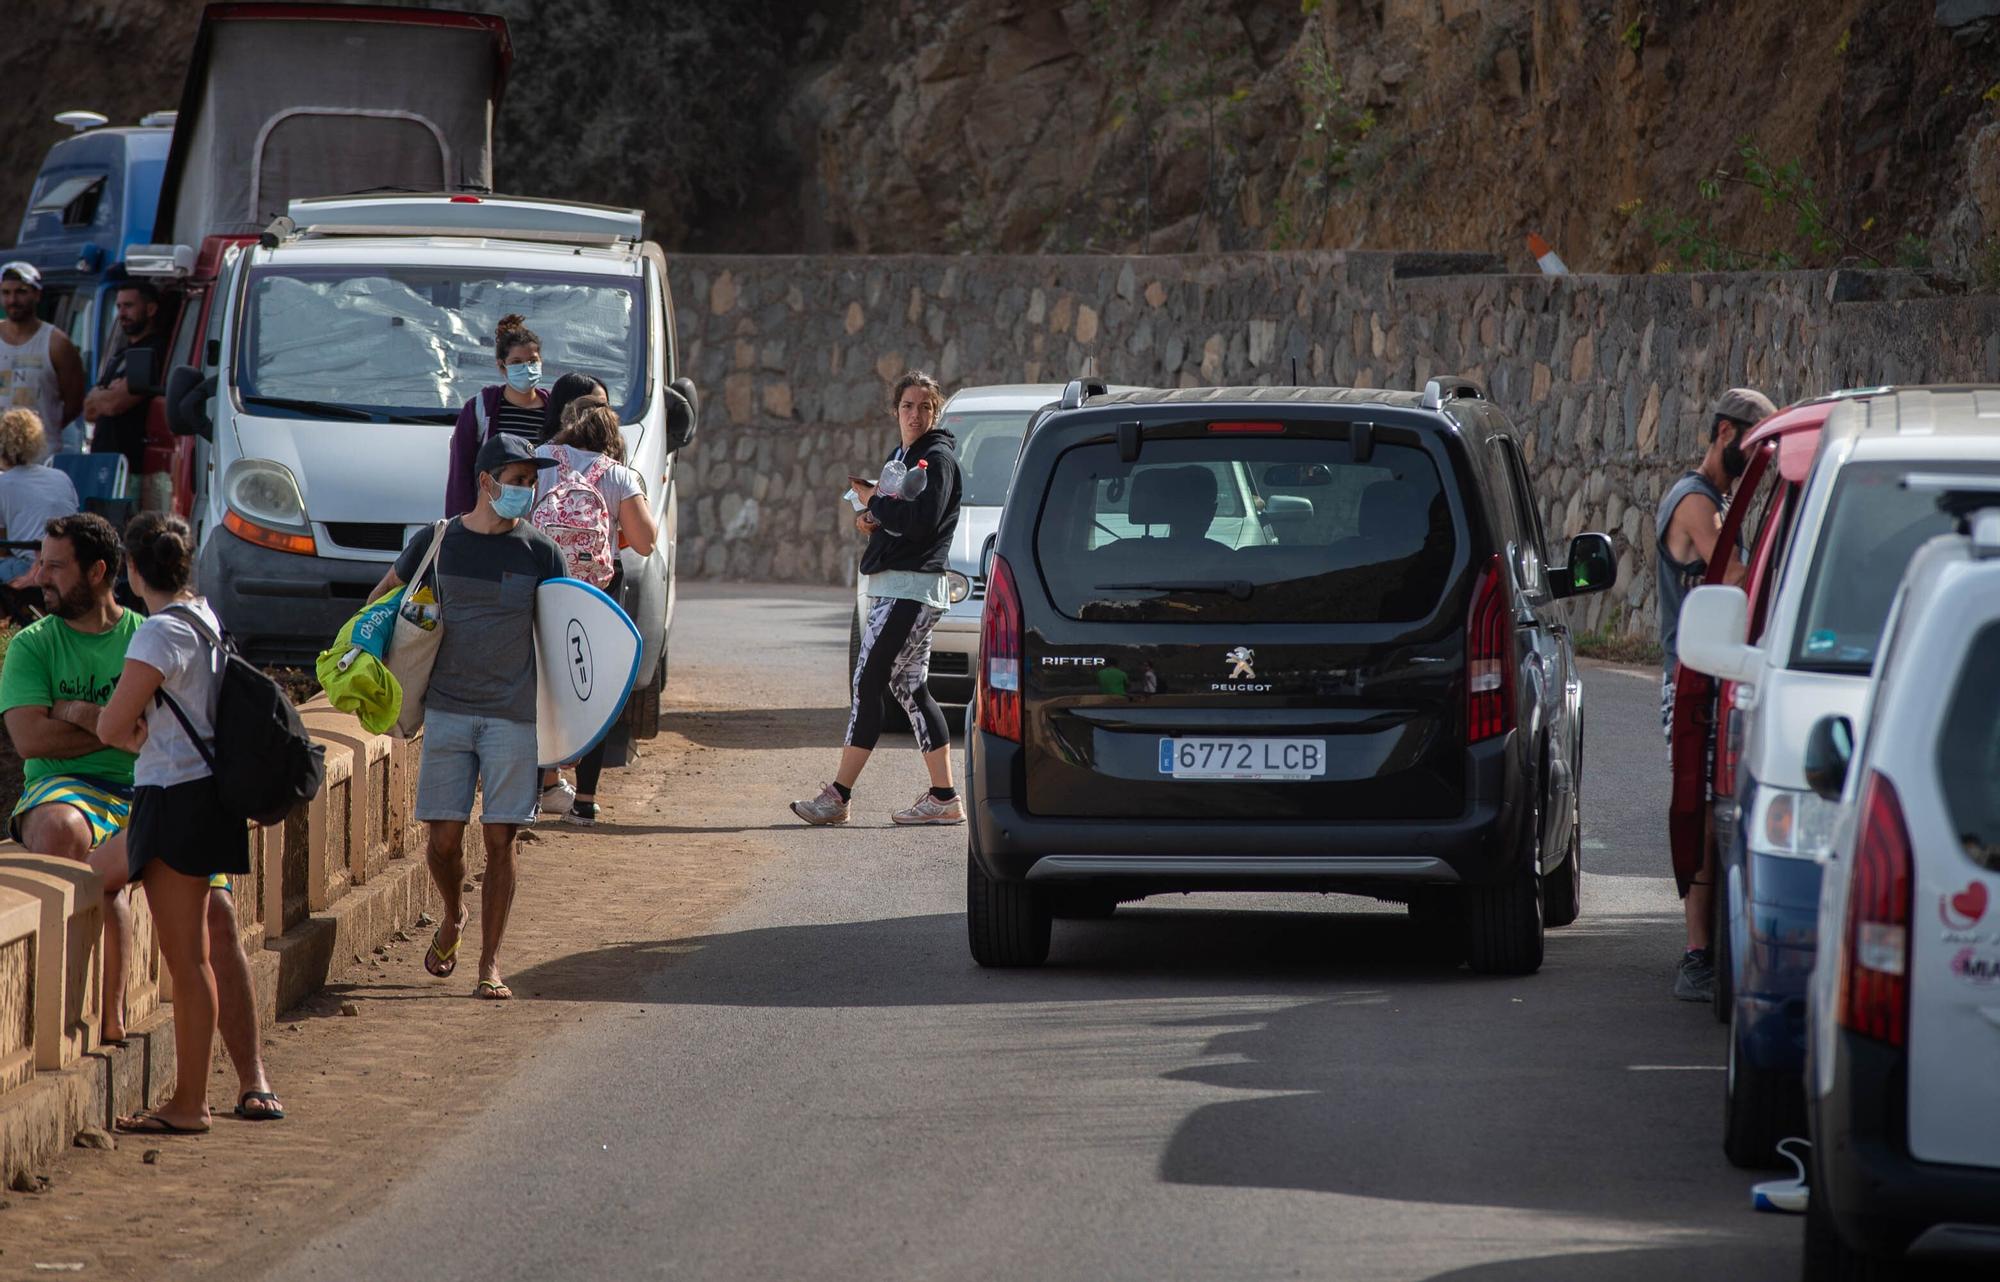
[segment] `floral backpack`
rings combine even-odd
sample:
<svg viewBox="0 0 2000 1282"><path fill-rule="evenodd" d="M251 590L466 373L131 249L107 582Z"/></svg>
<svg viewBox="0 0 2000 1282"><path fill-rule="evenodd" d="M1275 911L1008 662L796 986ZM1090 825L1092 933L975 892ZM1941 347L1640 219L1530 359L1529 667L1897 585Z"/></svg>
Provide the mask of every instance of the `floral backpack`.
<svg viewBox="0 0 2000 1282"><path fill-rule="evenodd" d="M578 472L559 454L558 480L532 511L532 524L547 533L562 550L570 576L601 588L609 584L616 570L611 532L611 508L597 483L616 462L608 455L601 455L586 471Z"/></svg>

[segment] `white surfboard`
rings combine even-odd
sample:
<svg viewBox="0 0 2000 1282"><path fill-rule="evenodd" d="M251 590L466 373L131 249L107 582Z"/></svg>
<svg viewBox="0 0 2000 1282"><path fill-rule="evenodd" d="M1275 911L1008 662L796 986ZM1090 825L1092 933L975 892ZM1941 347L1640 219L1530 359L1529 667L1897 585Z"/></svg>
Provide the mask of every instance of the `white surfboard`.
<svg viewBox="0 0 2000 1282"><path fill-rule="evenodd" d="M551 767L574 760L590 748L609 728L623 709L637 677L642 642L639 631L615 601L598 588L574 578L558 578L541 583L536 595L537 729L539 765Z"/></svg>

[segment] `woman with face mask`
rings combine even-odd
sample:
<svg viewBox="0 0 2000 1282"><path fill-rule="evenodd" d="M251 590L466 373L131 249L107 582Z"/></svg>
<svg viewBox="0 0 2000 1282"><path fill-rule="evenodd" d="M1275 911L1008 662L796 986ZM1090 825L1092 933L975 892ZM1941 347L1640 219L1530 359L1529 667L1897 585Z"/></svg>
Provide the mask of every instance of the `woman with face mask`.
<svg viewBox="0 0 2000 1282"><path fill-rule="evenodd" d="M484 388L467 402L459 414L452 439L445 500L445 516L458 516L472 509L478 499L474 461L483 443L498 431L522 437L531 447L540 442L549 394L542 386L541 341L526 325L523 315L510 313L500 319L495 332L495 360L504 381Z"/></svg>

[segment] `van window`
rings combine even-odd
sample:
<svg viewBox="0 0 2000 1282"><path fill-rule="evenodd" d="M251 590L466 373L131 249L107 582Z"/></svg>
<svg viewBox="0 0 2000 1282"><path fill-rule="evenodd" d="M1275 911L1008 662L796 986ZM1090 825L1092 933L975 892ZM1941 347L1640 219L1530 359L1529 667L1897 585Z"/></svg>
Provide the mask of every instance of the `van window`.
<svg viewBox="0 0 2000 1282"><path fill-rule="evenodd" d="M1209 623L1252 622L1344 623L1419 620L1434 611L1453 563L1456 541L1453 511L1431 457L1418 447L1377 444L1367 463L1355 463L1344 440L1212 437L1146 442L1140 462L1125 464L1112 443L1079 446L1060 456L1037 527L1036 555L1052 599L1063 614L1080 620Z"/></svg>
<svg viewBox="0 0 2000 1282"><path fill-rule="evenodd" d="M339 406L383 421L404 418L448 422L479 389L501 381L492 350L493 329L502 315L518 311L541 339L545 387L567 371L580 370L602 380L622 417L631 422L645 410L646 324L638 278L513 271L502 276L488 271L420 265L368 267L346 265L335 268L258 268L249 279L243 318L236 328L235 385L241 396ZM311 409L256 405L258 413L312 415Z"/></svg>
<svg viewBox="0 0 2000 1282"><path fill-rule="evenodd" d="M1929 538L1952 532L1956 522L1938 508L1936 493L1905 489L1900 481L1914 468L1908 463L1854 463L1840 470L1814 556L1794 640L1791 666L1802 669L1861 674L1870 673L1891 601L1912 556ZM1914 470L1936 472L1956 470L1939 464Z"/></svg>
<svg viewBox="0 0 2000 1282"><path fill-rule="evenodd" d="M1005 504L1031 411L1003 412L950 412L944 415L940 426L954 435L961 478L962 504L977 506L1001 506Z"/></svg>
<svg viewBox="0 0 2000 1282"><path fill-rule="evenodd" d="M2000 668L2000 623L1988 624L1974 639L1960 673L1938 745L1939 776L1953 828L1965 853L1976 863L1989 870L2000 871L2000 686L1991 675Z"/></svg>

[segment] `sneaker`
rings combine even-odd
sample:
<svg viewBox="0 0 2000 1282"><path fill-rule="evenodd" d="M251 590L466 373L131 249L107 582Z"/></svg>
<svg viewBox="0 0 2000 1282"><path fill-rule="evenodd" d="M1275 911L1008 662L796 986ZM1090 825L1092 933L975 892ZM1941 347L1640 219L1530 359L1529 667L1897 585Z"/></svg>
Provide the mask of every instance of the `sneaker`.
<svg viewBox="0 0 2000 1282"><path fill-rule="evenodd" d="M598 804L593 801L574 801L570 811L563 817L563 821L576 826L593 826L598 820Z"/></svg>
<svg viewBox="0 0 2000 1282"><path fill-rule="evenodd" d="M569 814L575 802L576 790L568 781L559 776L556 782L541 790L538 803L538 816L563 816Z"/></svg>
<svg viewBox="0 0 2000 1282"><path fill-rule="evenodd" d="M849 802L843 798L832 784L828 783L812 801L794 801L790 803L790 808L794 814L809 824L817 826L845 824L849 817Z"/></svg>
<svg viewBox="0 0 2000 1282"><path fill-rule="evenodd" d="M1680 961L1673 991L1674 998L1691 1002L1710 1002L1714 999L1716 978L1710 951L1706 949L1694 949L1688 951Z"/></svg>
<svg viewBox="0 0 2000 1282"><path fill-rule="evenodd" d="M955 825L965 822L962 796L956 796L948 801L940 801L926 789L911 807L893 813L891 817L893 822L899 825Z"/></svg>

